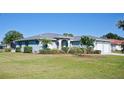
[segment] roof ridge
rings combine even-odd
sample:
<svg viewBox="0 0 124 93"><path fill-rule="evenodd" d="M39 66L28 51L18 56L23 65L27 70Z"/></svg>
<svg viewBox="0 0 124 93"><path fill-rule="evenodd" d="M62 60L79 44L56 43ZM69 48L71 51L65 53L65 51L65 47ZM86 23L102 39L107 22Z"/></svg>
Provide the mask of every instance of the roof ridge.
<svg viewBox="0 0 124 93"><path fill-rule="evenodd" d="M62 34L55 33L51 32L49 32L40 34L41 35L47 34L51 34L62 35Z"/></svg>

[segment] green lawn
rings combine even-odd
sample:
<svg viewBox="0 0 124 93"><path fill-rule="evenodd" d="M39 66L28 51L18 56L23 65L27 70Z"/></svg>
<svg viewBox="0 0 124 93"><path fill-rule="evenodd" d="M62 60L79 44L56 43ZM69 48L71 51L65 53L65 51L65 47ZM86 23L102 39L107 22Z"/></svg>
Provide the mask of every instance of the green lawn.
<svg viewBox="0 0 124 93"><path fill-rule="evenodd" d="M124 57L120 56L86 56L80 57L72 55L49 55L35 54L31 54L13 53L0 53L0 78L17 78L22 79L20 78L29 79L27 78L32 79L32 78L37 79L35 78L41 79L45 78L52 79L56 79L60 78L67 79L67 78L71 79L75 78L74 79L84 78L86 79L91 78L93 79L98 78L96 79L103 78L101 79L105 78L109 79L113 78L123 78L124 80Z"/></svg>

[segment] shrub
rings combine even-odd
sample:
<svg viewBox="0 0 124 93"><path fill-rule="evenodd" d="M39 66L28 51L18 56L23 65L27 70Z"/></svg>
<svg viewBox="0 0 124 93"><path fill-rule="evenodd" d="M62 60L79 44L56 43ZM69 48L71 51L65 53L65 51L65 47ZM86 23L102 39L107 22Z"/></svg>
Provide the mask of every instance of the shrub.
<svg viewBox="0 0 124 93"><path fill-rule="evenodd" d="M67 53L69 48L67 47L62 47L62 50L66 53Z"/></svg>
<svg viewBox="0 0 124 93"><path fill-rule="evenodd" d="M111 52L118 53L122 53L122 51L120 50L116 50Z"/></svg>
<svg viewBox="0 0 124 93"><path fill-rule="evenodd" d="M41 54L63 54L64 52L60 50L56 49L50 49L46 48L48 49L43 49L38 52Z"/></svg>
<svg viewBox="0 0 124 93"><path fill-rule="evenodd" d="M90 47L86 49L87 54L93 54L94 52L93 48L91 47Z"/></svg>
<svg viewBox="0 0 124 93"><path fill-rule="evenodd" d="M50 49L48 48L44 49L43 49L38 52L41 54L50 54Z"/></svg>
<svg viewBox="0 0 124 93"><path fill-rule="evenodd" d="M11 48L5 48L5 52L11 52Z"/></svg>
<svg viewBox="0 0 124 93"><path fill-rule="evenodd" d="M85 48L79 48L81 49L83 54L87 54L87 49Z"/></svg>
<svg viewBox="0 0 124 93"><path fill-rule="evenodd" d="M94 50L94 54L101 54L101 50Z"/></svg>
<svg viewBox="0 0 124 93"><path fill-rule="evenodd" d="M16 50L16 52L21 52L21 47L17 47Z"/></svg>
<svg viewBox="0 0 124 93"><path fill-rule="evenodd" d="M27 46L25 47L24 48L24 53L32 53L32 47Z"/></svg>
<svg viewBox="0 0 124 93"><path fill-rule="evenodd" d="M65 54L65 52L63 50L59 50L59 54Z"/></svg>
<svg viewBox="0 0 124 93"><path fill-rule="evenodd" d="M49 50L51 51L51 54L63 54L64 52L64 51L56 49Z"/></svg>
<svg viewBox="0 0 124 93"><path fill-rule="evenodd" d="M76 47L72 47L71 49L70 47L69 53L72 54L82 54L83 52L84 51L80 48Z"/></svg>

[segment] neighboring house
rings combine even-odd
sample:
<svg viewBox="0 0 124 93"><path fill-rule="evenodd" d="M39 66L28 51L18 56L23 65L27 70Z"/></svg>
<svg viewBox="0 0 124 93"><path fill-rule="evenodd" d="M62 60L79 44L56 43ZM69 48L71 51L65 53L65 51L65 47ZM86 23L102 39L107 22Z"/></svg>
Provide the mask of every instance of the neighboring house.
<svg viewBox="0 0 124 93"><path fill-rule="evenodd" d="M60 34L52 33L45 33L43 34L34 36L26 38L16 41L16 47L21 47L21 51L23 52L24 51L24 47L27 46L31 46L33 49L32 53L33 51L33 53L38 52L40 51L38 50L41 50L43 46L42 47L42 43L41 40L44 39L48 39L52 41L52 44L50 44L47 46L51 49L57 49L61 50L63 46L64 47L81 47L80 42L80 40L81 36L67 37ZM94 50L101 50L102 53L111 53L111 44L109 40L104 39L91 36L88 37L90 37L94 39L95 39L94 46Z"/></svg>
<svg viewBox="0 0 124 93"><path fill-rule="evenodd" d="M0 49L4 49L6 46L4 44L0 44Z"/></svg>
<svg viewBox="0 0 124 93"><path fill-rule="evenodd" d="M112 52L113 51L120 50L118 51L122 50L122 46L124 42L124 40L122 40L110 39L111 45Z"/></svg>

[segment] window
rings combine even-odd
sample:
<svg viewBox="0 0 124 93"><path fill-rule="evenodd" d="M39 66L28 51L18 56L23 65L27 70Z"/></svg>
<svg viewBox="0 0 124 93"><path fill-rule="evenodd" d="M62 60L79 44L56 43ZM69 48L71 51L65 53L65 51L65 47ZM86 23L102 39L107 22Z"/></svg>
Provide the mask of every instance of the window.
<svg viewBox="0 0 124 93"><path fill-rule="evenodd" d="M39 44L39 41L37 40L32 40L27 42L29 43L27 44Z"/></svg>
<svg viewBox="0 0 124 93"><path fill-rule="evenodd" d="M80 45L80 42L78 41L72 41L72 43L71 41L72 45Z"/></svg>

